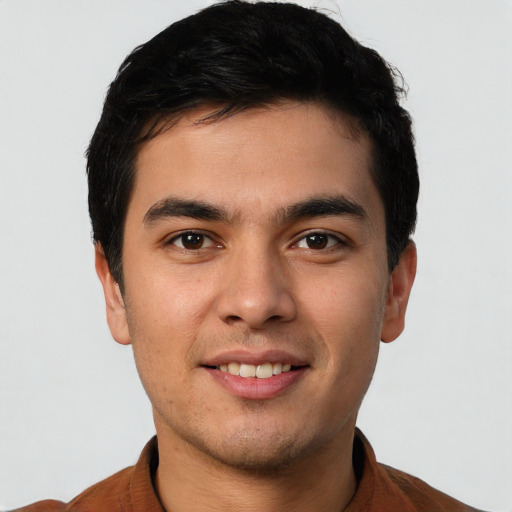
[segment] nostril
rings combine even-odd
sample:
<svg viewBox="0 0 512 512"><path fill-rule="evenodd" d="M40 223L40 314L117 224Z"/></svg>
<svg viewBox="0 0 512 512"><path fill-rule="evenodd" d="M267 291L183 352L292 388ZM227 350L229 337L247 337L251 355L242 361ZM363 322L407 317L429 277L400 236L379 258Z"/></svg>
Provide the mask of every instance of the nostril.
<svg viewBox="0 0 512 512"><path fill-rule="evenodd" d="M231 315L226 318L227 323L236 323L242 321L244 321L242 317L234 315ZM272 315L262 322L260 323L265 323L274 321L278 321L282 319L282 316L278 315Z"/></svg>
<svg viewBox="0 0 512 512"><path fill-rule="evenodd" d="M260 329L269 324L276 324L279 322L292 320L296 315L295 303L290 294L277 290L272 291L270 283L268 286L269 290L254 290L250 289L246 286L242 286L244 282L232 284L235 288L234 292L229 288L223 291L219 296L217 304L217 313L224 323L231 325L240 324L242 323L253 329Z"/></svg>

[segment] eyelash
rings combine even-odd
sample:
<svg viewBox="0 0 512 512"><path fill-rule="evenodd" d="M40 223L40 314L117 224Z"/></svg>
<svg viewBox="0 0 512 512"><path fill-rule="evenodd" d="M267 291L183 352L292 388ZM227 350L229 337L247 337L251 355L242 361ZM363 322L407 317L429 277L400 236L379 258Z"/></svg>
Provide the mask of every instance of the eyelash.
<svg viewBox="0 0 512 512"><path fill-rule="evenodd" d="M349 244L343 239L341 237L328 232L322 231L311 231L300 238L293 246L313 251L331 250L336 248L336 246L345 247ZM320 247L310 247L309 245L306 247L300 247L299 244L304 241L307 245L307 238L318 237L326 241L326 246Z"/></svg>
<svg viewBox="0 0 512 512"><path fill-rule="evenodd" d="M322 231L312 231L299 238L293 245L294 248L306 249L313 251L320 251L334 248L338 245L344 247L348 245L348 243L338 236ZM211 236L199 231L186 231L174 236L167 241L165 245L173 245L183 250L195 252L201 249L207 249L214 246L221 247ZM201 238L199 247L185 247L184 241L184 237L195 237L201 237ZM308 242L308 238L312 240L314 243L319 243L317 247L309 246ZM308 245L307 247L302 247L299 245L303 242ZM204 247L205 241L209 241L208 246ZM175 243L181 239L181 245ZM317 242L314 241L315 236L318 238ZM322 246L322 242L326 242L324 246Z"/></svg>
<svg viewBox="0 0 512 512"><path fill-rule="evenodd" d="M175 235L166 242L165 245L173 245L177 247L182 250L189 251L193 252L201 249L205 249L211 247L216 246L220 247L220 244L216 243L214 239L210 236L202 232L198 231L186 231ZM183 239L187 236L193 236L202 237L203 241L200 247L194 248L188 248L183 245ZM205 241L209 241L208 247L203 247ZM175 243L181 239L181 246Z"/></svg>

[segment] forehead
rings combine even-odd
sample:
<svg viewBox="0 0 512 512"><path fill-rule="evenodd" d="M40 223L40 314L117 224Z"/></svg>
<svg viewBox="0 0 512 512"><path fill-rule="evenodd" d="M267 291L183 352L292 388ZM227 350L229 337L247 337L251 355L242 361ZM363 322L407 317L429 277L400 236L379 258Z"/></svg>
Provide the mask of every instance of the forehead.
<svg viewBox="0 0 512 512"><path fill-rule="evenodd" d="M205 120L213 111L212 107L205 106L186 113L178 122L143 145L136 159L134 188L128 214L135 208L140 210L139 215L167 195L177 196L221 205L226 210L247 215L274 215L277 210L307 197L342 194L352 201L365 204L374 216L383 216L381 201L370 174L372 155L372 144L366 135L357 129L355 121L316 104L284 102L240 112L231 116L215 120Z"/></svg>

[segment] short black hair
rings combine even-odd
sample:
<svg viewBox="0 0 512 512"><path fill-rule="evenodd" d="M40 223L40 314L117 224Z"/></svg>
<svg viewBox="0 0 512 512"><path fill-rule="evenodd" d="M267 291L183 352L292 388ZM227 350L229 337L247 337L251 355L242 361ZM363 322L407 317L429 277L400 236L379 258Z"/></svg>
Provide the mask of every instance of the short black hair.
<svg viewBox="0 0 512 512"><path fill-rule="evenodd" d="M158 134L163 121L175 121L186 112L208 102L219 104L218 117L285 99L316 103L353 118L359 130L369 136L373 146L371 174L385 207L388 267L393 270L415 227L419 183L410 115L398 103L404 92L400 74L375 51L359 44L336 21L317 11L289 3L266 2L252 3L240 0L231 0L216 4L171 25L146 43L138 47L125 59L108 91L102 115L88 147L89 210L92 222L94 241L102 246L114 279L123 287L122 262L123 226L134 181L134 165L138 150L144 142Z"/></svg>

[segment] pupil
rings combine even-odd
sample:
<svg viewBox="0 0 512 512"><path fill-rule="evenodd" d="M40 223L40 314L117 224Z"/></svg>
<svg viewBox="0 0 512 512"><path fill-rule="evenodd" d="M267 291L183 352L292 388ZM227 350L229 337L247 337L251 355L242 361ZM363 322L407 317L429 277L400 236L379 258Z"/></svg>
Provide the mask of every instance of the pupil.
<svg viewBox="0 0 512 512"><path fill-rule="evenodd" d="M318 234L314 235L311 235L307 237L307 243L309 248L316 249L322 249L326 247L327 243L328 240L326 235Z"/></svg>
<svg viewBox="0 0 512 512"><path fill-rule="evenodd" d="M192 234L189 234L183 235L182 242L185 248L190 249L199 249L203 245L204 237L204 235L191 233Z"/></svg>

